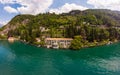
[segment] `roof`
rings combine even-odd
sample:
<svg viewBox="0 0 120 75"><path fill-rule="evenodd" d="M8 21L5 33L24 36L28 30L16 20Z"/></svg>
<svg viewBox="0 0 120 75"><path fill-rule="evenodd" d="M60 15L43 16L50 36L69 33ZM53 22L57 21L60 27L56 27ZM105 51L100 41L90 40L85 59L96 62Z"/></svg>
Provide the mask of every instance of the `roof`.
<svg viewBox="0 0 120 75"><path fill-rule="evenodd" d="M71 38L46 38L46 40L74 40Z"/></svg>

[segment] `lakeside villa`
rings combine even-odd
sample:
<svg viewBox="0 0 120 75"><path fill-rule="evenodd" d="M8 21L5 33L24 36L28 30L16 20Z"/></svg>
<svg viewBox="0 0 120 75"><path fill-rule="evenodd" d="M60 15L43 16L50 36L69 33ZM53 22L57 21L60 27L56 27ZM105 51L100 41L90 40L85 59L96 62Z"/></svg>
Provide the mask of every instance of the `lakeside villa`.
<svg viewBox="0 0 120 75"><path fill-rule="evenodd" d="M57 49L62 48L66 48L66 49L70 47L71 43L71 41L74 39L70 38L45 38L44 42L45 40L45 45L43 45L47 48L52 48ZM9 36L8 41L13 42L16 40L17 40L17 39L13 37L10 37ZM41 42L40 38L36 38L37 42Z"/></svg>
<svg viewBox="0 0 120 75"><path fill-rule="evenodd" d="M54 49L63 48L69 48L71 44L71 41L74 39L70 38L46 38L45 41L46 47L49 48L56 48Z"/></svg>

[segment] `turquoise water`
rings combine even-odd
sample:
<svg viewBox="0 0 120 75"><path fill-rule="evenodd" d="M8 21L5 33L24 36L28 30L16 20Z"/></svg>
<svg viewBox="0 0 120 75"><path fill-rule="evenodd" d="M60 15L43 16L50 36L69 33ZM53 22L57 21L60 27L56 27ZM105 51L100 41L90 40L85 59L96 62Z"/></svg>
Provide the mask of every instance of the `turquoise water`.
<svg viewBox="0 0 120 75"><path fill-rule="evenodd" d="M38 48L30 45L24 44L20 42L17 41L13 43L9 43L8 41L0 41L0 75L120 75L120 43L116 43L111 45L95 47L93 48L89 48L81 49L80 51L62 50L57 50L42 48Z"/></svg>

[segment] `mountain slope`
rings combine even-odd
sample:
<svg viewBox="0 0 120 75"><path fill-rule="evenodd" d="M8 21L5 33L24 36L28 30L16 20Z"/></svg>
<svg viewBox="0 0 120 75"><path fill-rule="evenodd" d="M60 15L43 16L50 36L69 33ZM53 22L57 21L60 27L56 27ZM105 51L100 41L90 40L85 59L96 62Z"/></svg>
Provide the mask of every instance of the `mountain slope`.
<svg viewBox="0 0 120 75"><path fill-rule="evenodd" d="M120 23L120 11L113 11L105 9L89 9L84 11L74 10L69 13L64 14L67 15L71 15L76 16L74 15L81 16L87 16L85 17L89 20L91 19L90 16L92 17L92 16L97 19L98 22L101 21L103 22L99 24L102 24L107 25L105 24L110 25L119 25ZM87 21L86 19L85 21ZM90 21L88 21L88 22L89 22Z"/></svg>
<svg viewBox="0 0 120 75"><path fill-rule="evenodd" d="M13 18L5 27L5 28L8 27L11 29L17 28L15 27L21 25L26 25L26 24L34 21L35 23L36 21L36 25L37 24L41 22L44 26L45 25L49 26L48 23L49 25L48 21L53 22L57 22L61 21L62 24L63 22L66 23L68 22L68 20L72 21L73 19L76 20L74 19L79 19L85 22L87 22L91 24L106 25L110 26L115 25L119 25L120 23L120 12L118 11L114 11L103 9L90 9L83 11L75 10L71 11L71 12L58 15L48 13L44 14L40 14L35 16L31 15L18 15ZM93 23L96 21L98 23ZM72 19L69 18L74 18Z"/></svg>
<svg viewBox="0 0 120 75"><path fill-rule="evenodd" d="M18 15L16 16L7 24L1 28L1 32L0 33L6 34L7 35L9 31L14 30L17 28L18 28L22 25L25 25L30 22L33 17L34 19L34 16L32 15Z"/></svg>
<svg viewBox="0 0 120 75"><path fill-rule="evenodd" d="M99 40L98 41L105 39L113 39L119 38L118 34L119 34L118 30L114 29L117 27L115 26L120 26L120 12L116 11L114 11L103 9L89 9L84 11L74 10L68 13L59 14L59 15L53 13L49 13L39 14L35 16L31 15L18 15L13 18L8 24L1 28L1 29L0 33L5 35L9 37L10 36L16 37L20 37L20 39L33 42L35 38L40 37L40 38L44 36L47 37L65 37L72 38L77 35L81 35L86 39L89 41ZM101 36L106 36L105 38ZM94 30L94 34L93 32Z"/></svg>

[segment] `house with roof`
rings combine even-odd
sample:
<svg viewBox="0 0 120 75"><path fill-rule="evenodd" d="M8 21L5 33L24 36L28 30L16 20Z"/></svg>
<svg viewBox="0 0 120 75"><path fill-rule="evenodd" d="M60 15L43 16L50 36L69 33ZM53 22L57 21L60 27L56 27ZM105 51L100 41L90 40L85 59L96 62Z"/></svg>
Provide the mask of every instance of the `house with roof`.
<svg viewBox="0 0 120 75"><path fill-rule="evenodd" d="M71 41L74 39L70 38L47 38L46 37L45 42L47 48L58 48L56 49L61 48L69 48L71 44Z"/></svg>

